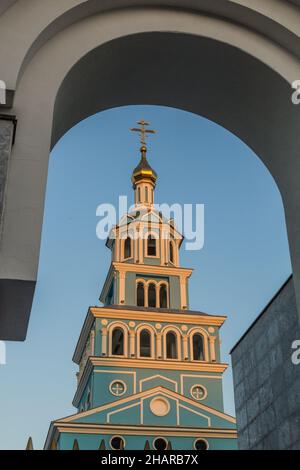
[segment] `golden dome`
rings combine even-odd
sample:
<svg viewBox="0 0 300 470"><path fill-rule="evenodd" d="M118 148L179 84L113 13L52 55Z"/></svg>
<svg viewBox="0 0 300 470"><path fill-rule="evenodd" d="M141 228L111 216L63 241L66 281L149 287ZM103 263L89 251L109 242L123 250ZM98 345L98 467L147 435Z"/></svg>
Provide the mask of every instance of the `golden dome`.
<svg viewBox="0 0 300 470"><path fill-rule="evenodd" d="M157 175L156 173L151 167L147 160L146 155L147 150L146 146L143 145L140 149L141 153L141 158L139 163L135 169L133 170L132 177L132 182L134 186L140 180L145 178L150 180L155 184L157 179Z"/></svg>

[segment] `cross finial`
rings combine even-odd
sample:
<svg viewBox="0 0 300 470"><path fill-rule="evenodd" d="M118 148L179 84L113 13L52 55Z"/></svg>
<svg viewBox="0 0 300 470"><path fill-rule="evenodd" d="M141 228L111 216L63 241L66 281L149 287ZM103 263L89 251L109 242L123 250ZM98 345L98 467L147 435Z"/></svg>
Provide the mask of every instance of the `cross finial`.
<svg viewBox="0 0 300 470"><path fill-rule="evenodd" d="M147 129L144 127L149 125L149 123L142 119L136 123L142 127L138 128L131 128L130 130L134 132L139 132L140 134L140 142L142 146L146 146L146 140L147 134L155 134L156 132L155 130Z"/></svg>

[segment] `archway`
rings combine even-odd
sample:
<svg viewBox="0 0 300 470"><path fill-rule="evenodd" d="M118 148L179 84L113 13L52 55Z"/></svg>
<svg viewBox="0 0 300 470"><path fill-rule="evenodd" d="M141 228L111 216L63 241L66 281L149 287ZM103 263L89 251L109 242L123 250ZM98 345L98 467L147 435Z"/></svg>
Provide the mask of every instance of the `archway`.
<svg viewBox="0 0 300 470"><path fill-rule="evenodd" d="M255 151L270 171L278 185L284 202L296 291L300 301L300 248L298 242L300 224L297 212L300 197L298 152L300 141L298 129L300 109L291 103L291 81L300 74L292 39L288 53L278 39L265 37L256 30L250 30L236 21L236 15L232 14L231 23L218 15L210 16L198 11L186 11L136 8L95 14L70 25L52 37L39 48L31 48L23 62L11 112L17 114L19 123L11 159L6 194L6 205L2 225L2 241L0 255L1 302L3 339L24 339L36 280L47 169L51 134L53 144L71 127L82 119L98 111L126 104L160 104L187 110L211 119L234 133ZM118 25L117 32L112 32L111 24ZM288 50L290 45L280 37ZM12 322L11 311L17 312Z"/></svg>

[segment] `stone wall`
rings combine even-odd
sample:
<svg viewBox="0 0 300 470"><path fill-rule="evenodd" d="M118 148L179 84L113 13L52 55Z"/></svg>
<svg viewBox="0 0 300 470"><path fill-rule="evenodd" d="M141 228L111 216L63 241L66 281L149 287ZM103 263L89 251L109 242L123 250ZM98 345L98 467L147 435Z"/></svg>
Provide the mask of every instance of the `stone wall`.
<svg viewBox="0 0 300 470"><path fill-rule="evenodd" d="M300 449L300 365L294 365L291 360L292 350L291 346L293 341L300 338L300 331L297 314L293 281L291 276L243 336L231 352L232 360L239 449Z"/></svg>

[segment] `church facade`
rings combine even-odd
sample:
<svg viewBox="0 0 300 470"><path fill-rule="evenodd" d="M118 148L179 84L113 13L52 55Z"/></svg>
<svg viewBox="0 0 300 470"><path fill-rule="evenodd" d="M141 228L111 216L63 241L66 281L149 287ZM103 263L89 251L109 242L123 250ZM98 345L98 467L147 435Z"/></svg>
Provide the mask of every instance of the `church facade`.
<svg viewBox="0 0 300 470"><path fill-rule="evenodd" d="M157 176L147 161L145 137L147 123L140 121L141 129L134 129L142 133L140 162L133 172L134 209L123 217L112 229L106 244L111 251L111 263L100 297L103 306L89 308L72 360L80 366L77 376L78 386L72 403L77 410L76 414L51 422L44 449L78 449L137 450L142 449L171 450L237 449L236 419L223 412L222 376L228 365L221 362L219 330L227 317L189 310L188 282L193 269L181 267L179 257L183 237L177 230L173 220L168 220L154 208L154 194Z"/></svg>

